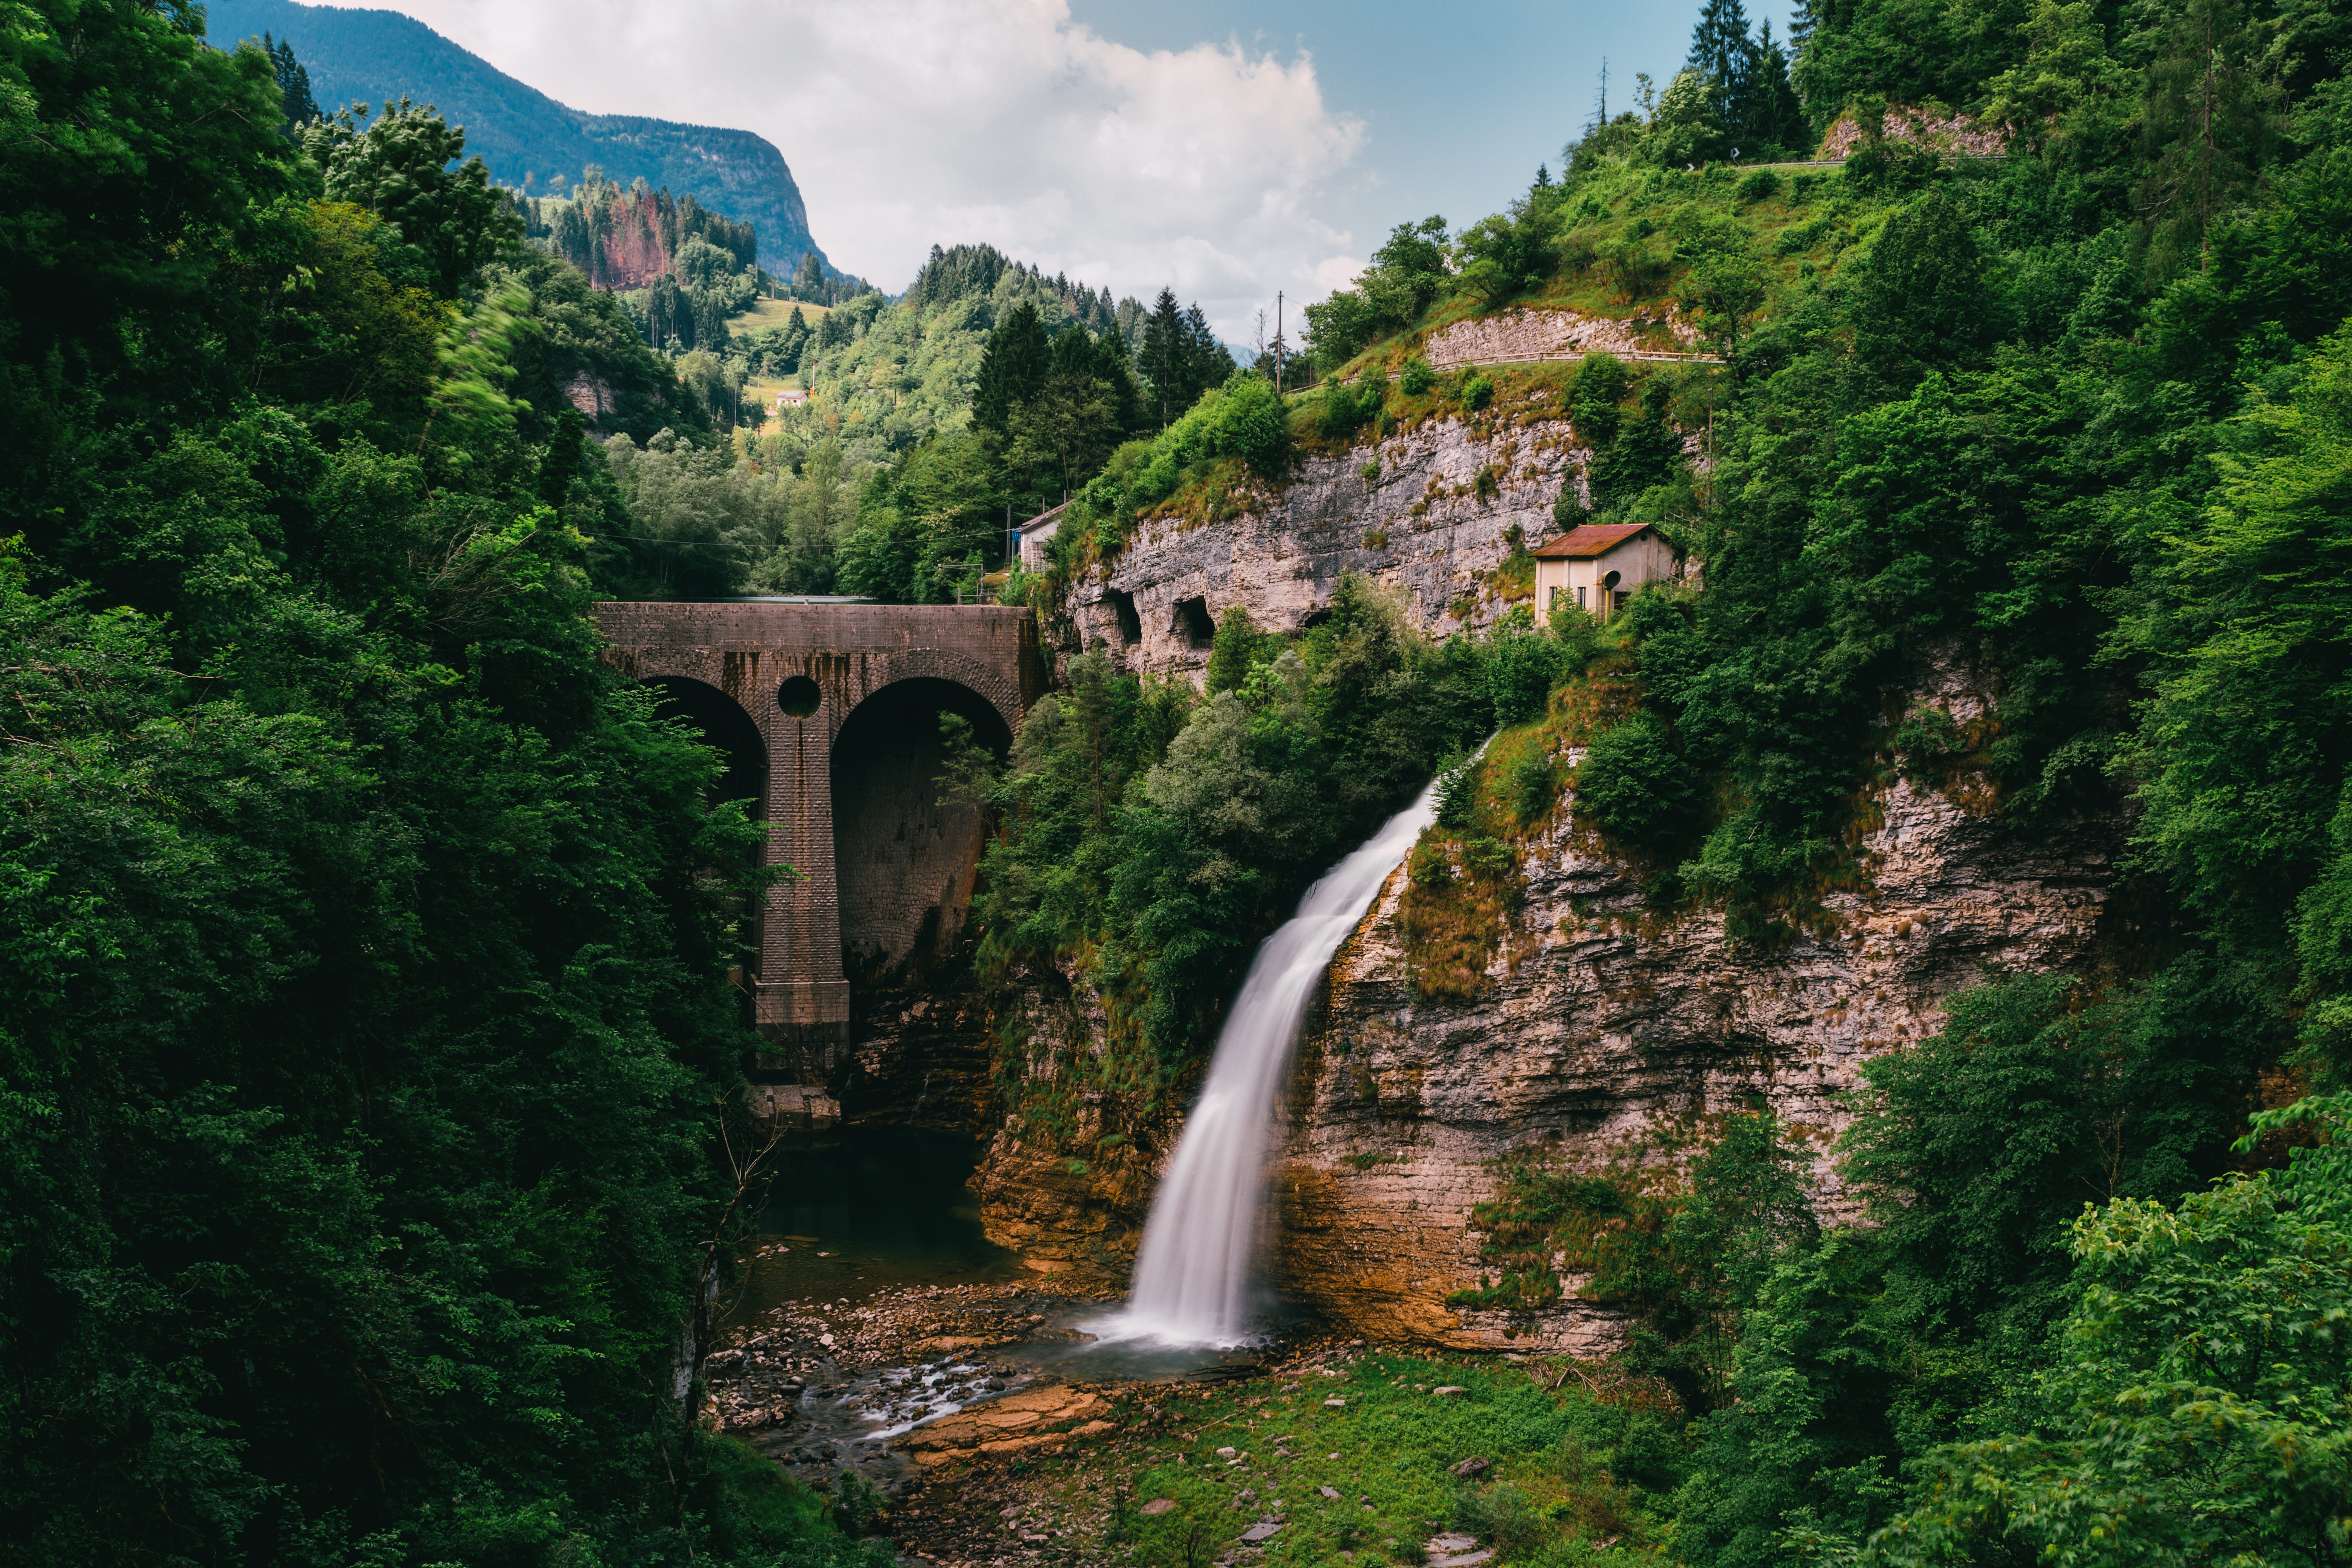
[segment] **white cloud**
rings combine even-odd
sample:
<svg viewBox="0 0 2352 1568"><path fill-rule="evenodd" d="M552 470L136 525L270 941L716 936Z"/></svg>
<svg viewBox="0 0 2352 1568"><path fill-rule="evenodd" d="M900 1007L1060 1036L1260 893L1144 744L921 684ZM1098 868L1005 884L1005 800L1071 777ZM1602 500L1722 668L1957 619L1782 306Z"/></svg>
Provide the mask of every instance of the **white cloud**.
<svg viewBox="0 0 2352 1568"><path fill-rule="evenodd" d="M1351 237L1317 216L1324 182L1353 161L1364 139L1360 121L1326 107L1311 58L1254 53L1233 41L1144 53L1072 23L1065 0L674 0L658 7L614 0L394 0L394 4L531 85L581 109L739 126L764 134L782 150L807 202L812 229L835 264L896 290L908 282L933 243L987 242L1045 268L1147 299L1164 282L1200 303L1228 341L1241 341L1253 312L1284 289L1294 301L1318 297L1352 275Z"/></svg>

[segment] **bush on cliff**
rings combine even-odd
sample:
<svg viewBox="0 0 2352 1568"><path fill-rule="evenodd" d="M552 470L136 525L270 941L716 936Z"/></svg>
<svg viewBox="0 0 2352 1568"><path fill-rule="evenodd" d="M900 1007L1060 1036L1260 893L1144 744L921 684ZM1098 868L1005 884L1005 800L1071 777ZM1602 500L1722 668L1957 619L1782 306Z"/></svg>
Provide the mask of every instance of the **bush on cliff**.
<svg viewBox="0 0 2352 1568"><path fill-rule="evenodd" d="M1696 794L1690 770L1665 725L1649 712L1642 710L1596 735L1576 772L1576 809L1616 842L1647 854L1688 840L1697 825Z"/></svg>

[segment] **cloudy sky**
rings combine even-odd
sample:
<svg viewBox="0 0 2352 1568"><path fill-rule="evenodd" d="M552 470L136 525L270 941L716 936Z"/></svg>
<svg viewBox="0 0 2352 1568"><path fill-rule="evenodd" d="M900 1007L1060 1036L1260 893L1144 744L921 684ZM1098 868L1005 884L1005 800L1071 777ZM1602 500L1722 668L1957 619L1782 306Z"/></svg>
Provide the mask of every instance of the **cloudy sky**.
<svg viewBox="0 0 2352 1568"><path fill-rule="evenodd" d="M1636 70L1668 78L1682 61L1699 0L1493 0L1459 7L1354 0L390 0L500 68L579 109L750 128L780 145L805 196L813 232L835 264L894 291L905 287L934 242L986 241L1045 268L1146 299L1164 282L1202 305L1228 341L1247 342L1255 312L1284 290L1294 306L1345 283L1394 223L1440 212L1458 227L1504 205L1591 115L1605 56L1612 111L1631 103ZM1787 0L1750 1L1750 15L1786 25Z"/></svg>

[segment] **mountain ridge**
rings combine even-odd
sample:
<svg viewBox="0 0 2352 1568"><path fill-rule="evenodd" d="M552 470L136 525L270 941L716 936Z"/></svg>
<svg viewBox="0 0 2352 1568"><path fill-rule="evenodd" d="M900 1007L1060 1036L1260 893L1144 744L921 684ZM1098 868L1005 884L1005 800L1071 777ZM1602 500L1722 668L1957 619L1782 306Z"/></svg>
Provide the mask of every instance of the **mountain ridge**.
<svg viewBox="0 0 2352 1568"><path fill-rule="evenodd" d="M221 0L207 8L207 33L218 47L266 34L290 43L309 74L318 103L330 112L355 100L378 105L402 96L436 105L451 124L465 127L467 153L480 155L496 183L549 195L556 174L573 183L591 163L623 186L640 176L758 228L760 261L772 271L787 277L812 253L829 276L841 275L814 239L803 198L780 148L752 132L629 115L597 115L572 108L502 70L414 18L391 11L302 5L296 0Z"/></svg>

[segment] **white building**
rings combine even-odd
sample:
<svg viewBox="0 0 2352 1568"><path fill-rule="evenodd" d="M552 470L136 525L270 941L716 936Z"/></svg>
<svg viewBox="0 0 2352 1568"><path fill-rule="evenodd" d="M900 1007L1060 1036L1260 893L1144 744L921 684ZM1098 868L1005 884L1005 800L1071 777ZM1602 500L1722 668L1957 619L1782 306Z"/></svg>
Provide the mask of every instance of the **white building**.
<svg viewBox="0 0 2352 1568"><path fill-rule="evenodd" d="M1682 554L1650 524L1587 525L1536 547L1530 552L1536 560L1536 606L1540 616L1565 601L1606 620L1622 608L1633 591L1643 584L1678 577L1682 570Z"/></svg>
<svg viewBox="0 0 2352 1568"><path fill-rule="evenodd" d="M1057 532L1067 501L1022 523L1014 531L1012 542L1017 552L1023 570L1034 573L1043 572L1046 569L1045 545Z"/></svg>

